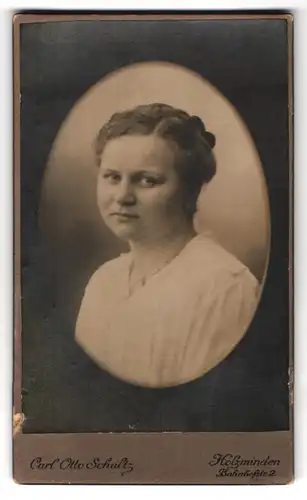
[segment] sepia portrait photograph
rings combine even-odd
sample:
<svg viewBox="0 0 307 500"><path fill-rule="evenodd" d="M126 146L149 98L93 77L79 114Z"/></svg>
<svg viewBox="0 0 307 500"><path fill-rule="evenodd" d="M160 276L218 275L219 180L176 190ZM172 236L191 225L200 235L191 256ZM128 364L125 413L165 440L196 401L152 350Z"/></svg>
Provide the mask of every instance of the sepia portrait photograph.
<svg viewBox="0 0 307 500"><path fill-rule="evenodd" d="M280 483L289 477L291 429L291 323L289 303L291 160L291 18L287 16L146 16L24 15L16 18L14 27L15 109L15 301L14 408L23 418L16 442L20 447L19 477L26 477L24 438L36 436L35 447L46 434L54 443L66 436L90 436L92 447L96 437L131 439L158 439L158 435L185 436L204 436L220 439L217 450L209 452L206 464L214 473L213 456L224 449L222 433L250 435L256 448L249 452L248 440L242 453L259 462L275 452L261 452L272 443L267 436L281 437L279 448L287 454L285 461L277 457L264 464L267 470L272 461L272 474L262 474L264 483L280 473ZM44 471L44 453L30 460L31 483ZM134 469L129 448L113 468ZM64 456L48 462L55 475L67 468ZM231 481L248 482L252 473L243 474ZM128 476L103 480L118 482L127 480ZM68 445L81 451L81 440ZM104 471L113 463L110 450ZM202 482L196 472L194 482Z"/></svg>
<svg viewBox="0 0 307 500"><path fill-rule="evenodd" d="M79 221L82 216L94 219L89 212L97 204L101 219L93 229L98 238L110 239L105 227L128 249L97 268L86 285L76 323L75 340L98 365L125 381L148 387L163 387L177 385L198 378L224 358L241 339L250 323L258 302L269 246L267 199L261 166L251 140L236 114L217 92L188 70L164 63L143 63L122 69L97 86L73 111L58 137L45 179L42 215L47 230L60 231L58 218L53 222L46 217L54 217L54 209L62 212L62 229L67 232L59 191L63 190L66 197L73 196L78 203L69 210L69 217ZM64 162L75 156L74 176L83 179L71 194ZM240 144L232 165L228 152L235 143ZM95 190L86 178L91 175L95 180ZM211 119L215 134L206 129ZM140 86L144 101L138 104ZM220 150L220 171L216 150ZM129 97L123 91L131 88ZM108 116L111 105L115 112ZM237 196L236 207L231 201ZM117 96L124 102L120 107ZM197 109L203 116L193 114ZM176 96L173 89L177 82ZM90 202L86 206L86 194Z"/></svg>

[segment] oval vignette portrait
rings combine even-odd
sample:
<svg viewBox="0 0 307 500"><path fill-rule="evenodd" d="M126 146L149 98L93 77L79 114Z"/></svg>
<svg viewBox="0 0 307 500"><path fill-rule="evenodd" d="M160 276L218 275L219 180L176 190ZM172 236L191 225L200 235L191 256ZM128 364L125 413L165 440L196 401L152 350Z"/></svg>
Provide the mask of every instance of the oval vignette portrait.
<svg viewBox="0 0 307 500"><path fill-rule="evenodd" d="M40 208L40 227L58 285L58 299L64 303L78 345L95 364L121 380L139 386L154 388L176 386L199 378L227 357L246 334L258 307L267 267L270 243L270 222L268 198L264 175L256 147L244 122L232 104L209 82L196 73L177 65L161 62L131 64L108 75L87 91L76 103L62 124L53 145L44 177Z"/></svg>

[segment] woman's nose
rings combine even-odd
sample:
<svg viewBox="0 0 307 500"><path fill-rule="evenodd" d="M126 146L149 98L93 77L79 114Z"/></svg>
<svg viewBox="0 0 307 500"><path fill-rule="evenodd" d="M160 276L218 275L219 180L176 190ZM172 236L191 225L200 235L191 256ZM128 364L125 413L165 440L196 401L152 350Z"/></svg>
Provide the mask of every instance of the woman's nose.
<svg viewBox="0 0 307 500"><path fill-rule="evenodd" d="M130 183L126 181L122 181L117 187L116 195L115 196L117 203L124 205L131 205L135 203L136 199L133 187Z"/></svg>

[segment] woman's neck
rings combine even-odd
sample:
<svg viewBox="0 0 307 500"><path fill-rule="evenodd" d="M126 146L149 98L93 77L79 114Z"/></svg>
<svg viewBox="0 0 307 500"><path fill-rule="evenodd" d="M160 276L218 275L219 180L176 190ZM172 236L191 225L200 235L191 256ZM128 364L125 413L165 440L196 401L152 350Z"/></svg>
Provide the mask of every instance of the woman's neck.
<svg viewBox="0 0 307 500"><path fill-rule="evenodd" d="M145 278L158 271L176 257L191 239L195 237L196 233L192 225L179 233L178 232L174 235L168 234L154 241L144 240L130 242L131 251L133 263L133 272L135 276L135 279L140 279Z"/></svg>

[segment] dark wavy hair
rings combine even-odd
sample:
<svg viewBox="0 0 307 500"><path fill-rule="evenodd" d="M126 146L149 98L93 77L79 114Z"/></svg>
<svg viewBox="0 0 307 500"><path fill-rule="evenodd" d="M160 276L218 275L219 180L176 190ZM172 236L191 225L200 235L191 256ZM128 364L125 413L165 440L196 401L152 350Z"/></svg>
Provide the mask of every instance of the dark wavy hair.
<svg viewBox="0 0 307 500"><path fill-rule="evenodd" d="M115 113L111 117L108 122L103 125L98 134L95 141L96 164L100 166L102 153L108 141L126 135L146 135L155 134L159 137L176 144L180 153L175 166L183 182L185 198L184 205L188 215L193 216L196 210L197 199L203 185L211 181L216 172L216 162L212 150L215 145L215 136L206 130L204 123L198 116L191 116L186 112L166 104L156 103L145 105L139 105L133 109Z"/></svg>

